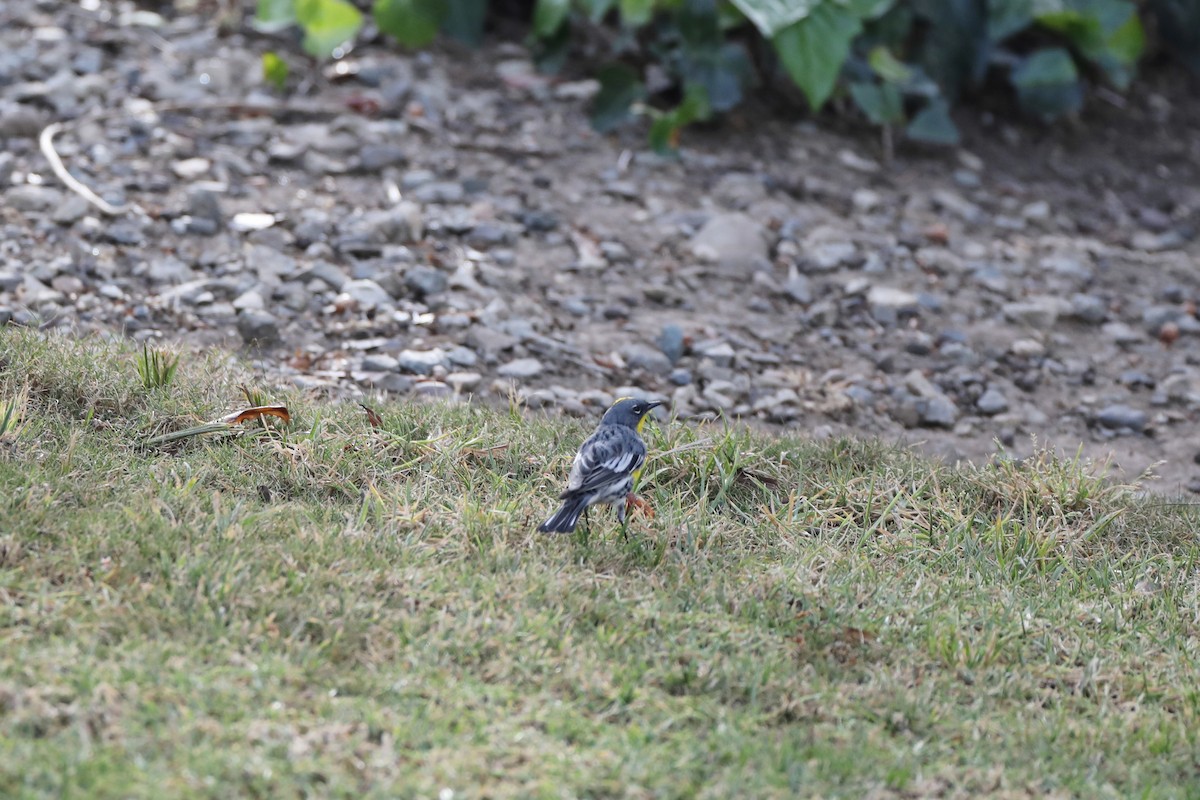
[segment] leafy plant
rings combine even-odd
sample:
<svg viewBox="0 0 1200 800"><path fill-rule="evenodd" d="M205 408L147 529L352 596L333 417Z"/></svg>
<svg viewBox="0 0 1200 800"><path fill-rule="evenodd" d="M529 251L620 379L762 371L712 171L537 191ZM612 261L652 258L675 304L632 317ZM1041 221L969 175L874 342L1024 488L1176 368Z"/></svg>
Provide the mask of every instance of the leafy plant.
<svg viewBox="0 0 1200 800"><path fill-rule="evenodd" d="M753 87L782 78L796 87L813 112L821 109L834 97L844 98L882 132L886 150L895 131L914 141L953 145L960 139L950 113L954 102L986 85L1007 85L1026 114L1048 122L1082 108L1087 82L1101 80L1121 91L1129 87L1146 44L1142 16L1155 16L1167 46L1200 73L1200 3L1195 0L1148 0L1140 6L1129 0L536 0L530 8L530 40L540 69L552 71L562 66L579 40L607 43L605 62L595 73L601 87L590 108L594 128L605 133L637 116L650 118L650 143L658 152L673 153L686 126L736 108ZM378 29L407 47L423 47L442 32L473 45L480 42L489 9L509 10L511 5L487 0L374 0L370 13ZM338 56L362 27L362 15L348 0L259 0L256 21L265 30L298 24L304 31L304 50L319 58ZM287 80L286 64L264 57L264 76L279 88ZM610 29L604 37L579 36L598 25ZM646 80L650 63L667 79Z"/></svg>
<svg viewBox="0 0 1200 800"><path fill-rule="evenodd" d="M179 355L173 356L166 351L154 348L150 348L148 344L143 343L142 353L136 357L136 366L138 374L144 387L148 389L164 388L172 383L175 376L179 361Z"/></svg>

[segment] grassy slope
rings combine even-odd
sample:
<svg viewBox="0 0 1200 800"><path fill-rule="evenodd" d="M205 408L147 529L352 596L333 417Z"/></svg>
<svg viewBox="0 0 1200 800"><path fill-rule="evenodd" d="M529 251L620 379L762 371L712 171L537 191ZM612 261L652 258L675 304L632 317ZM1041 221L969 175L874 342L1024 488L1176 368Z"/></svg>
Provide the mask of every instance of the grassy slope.
<svg viewBox="0 0 1200 800"><path fill-rule="evenodd" d="M219 362L185 361L171 389L143 390L129 349L98 343L79 344L0 327L0 407L29 388L19 429L0 441L0 797L455 796L1005 796L1200 796L1197 669L1200 586L1195 512L1185 507L1151 507L1051 460L968 472L937 468L882 445L764 438L675 422L652 429L646 492L658 517L636 518L627 544L599 512L592 537L544 537L531 530L550 509L584 424L468 407L384 405L384 428L372 430L360 408L288 395L295 419L287 432L146 448L140 440L236 409L238 377Z"/></svg>

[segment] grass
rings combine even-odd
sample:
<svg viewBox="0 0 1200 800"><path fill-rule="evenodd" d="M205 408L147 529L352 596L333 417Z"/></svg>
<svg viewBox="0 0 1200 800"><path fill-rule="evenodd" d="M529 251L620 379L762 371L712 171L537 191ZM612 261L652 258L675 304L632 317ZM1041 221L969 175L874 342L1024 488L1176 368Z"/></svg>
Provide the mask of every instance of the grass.
<svg viewBox="0 0 1200 800"><path fill-rule="evenodd" d="M228 361L186 357L169 388L145 389L125 345L54 338L0 327L0 409L20 398L20 423L0 440L0 789L2 797L1027 797L1200 797L1199 556L1194 509L1153 503L1089 475L1085 466L1048 457L955 471L876 442L762 438L741 430L676 423L647 426L653 456L642 481L655 518L635 517L624 543L610 513L594 513L591 535L545 537L532 530L552 510L575 447L590 424L462 405L379 404L380 428L356 405L285 392L291 426L146 446L146 439L221 416L245 401Z"/></svg>

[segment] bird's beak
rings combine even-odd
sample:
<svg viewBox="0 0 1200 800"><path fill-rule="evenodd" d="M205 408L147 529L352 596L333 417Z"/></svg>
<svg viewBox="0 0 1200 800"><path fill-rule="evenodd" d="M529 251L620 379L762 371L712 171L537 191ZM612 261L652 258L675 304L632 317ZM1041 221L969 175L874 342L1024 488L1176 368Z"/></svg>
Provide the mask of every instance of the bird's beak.
<svg viewBox="0 0 1200 800"><path fill-rule="evenodd" d="M648 401L647 404L647 412L664 405L664 401Z"/></svg>

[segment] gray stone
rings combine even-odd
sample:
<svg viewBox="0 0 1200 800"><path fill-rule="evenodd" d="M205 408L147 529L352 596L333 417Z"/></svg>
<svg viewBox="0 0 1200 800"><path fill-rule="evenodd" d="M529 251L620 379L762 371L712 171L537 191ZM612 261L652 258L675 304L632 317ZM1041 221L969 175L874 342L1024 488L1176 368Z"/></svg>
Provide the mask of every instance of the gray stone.
<svg viewBox="0 0 1200 800"><path fill-rule="evenodd" d="M923 425L947 428L951 428L958 419L959 411L955 403L948 397L944 395L938 395L928 398L922 398L918 403L918 411Z"/></svg>
<svg viewBox="0 0 1200 800"><path fill-rule="evenodd" d="M419 381L414 384L412 388L413 393L420 397L432 399L449 396L453 393L453 390L448 384L441 381L433 380L428 381Z"/></svg>
<svg viewBox="0 0 1200 800"><path fill-rule="evenodd" d="M669 373L672 367L672 360L659 349L642 343L634 343L621 348L620 354L630 368L649 372L656 375L665 375Z"/></svg>
<svg viewBox="0 0 1200 800"><path fill-rule="evenodd" d="M448 363L462 367L470 367L475 365L478 361L478 357L475 352L468 348L461 346L457 346L448 350L446 355Z"/></svg>
<svg viewBox="0 0 1200 800"><path fill-rule="evenodd" d="M421 299L444 292L448 285L448 277L442 271L430 266L418 265L408 269L404 275L404 285Z"/></svg>
<svg viewBox="0 0 1200 800"><path fill-rule="evenodd" d="M174 256L168 256L158 258L151 262L146 274L151 281L157 284L182 284L194 278L194 273L190 266Z"/></svg>
<svg viewBox="0 0 1200 800"><path fill-rule="evenodd" d="M1144 329L1153 335L1157 335L1164 325L1168 323L1176 323L1182 314L1181 308L1173 305L1153 305L1146 308L1142 314L1142 322Z"/></svg>
<svg viewBox="0 0 1200 800"><path fill-rule="evenodd" d="M447 375L445 379L446 383L453 387L456 392L470 391L480 384L483 376L475 372L454 372Z"/></svg>
<svg viewBox="0 0 1200 800"><path fill-rule="evenodd" d="M811 245L807 250L804 263L808 268L820 272L832 271L842 267L856 266L861 263L857 246L851 242L824 241Z"/></svg>
<svg viewBox="0 0 1200 800"><path fill-rule="evenodd" d="M693 379L692 374L689 370L682 368L678 368L671 371L667 379L673 384L677 386L685 386L691 384Z"/></svg>
<svg viewBox="0 0 1200 800"><path fill-rule="evenodd" d="M1096 415L1095 419L1103 427L1116 430L1123 429L1128 429L1136 431L1142 431L1150 418L1145 411L1121 404L1112 404L1100 410Z"/></svg>
<svg viewBox="0 0 1200 800"><path fill-rule="evenodd" d="M189 190L187 197L188 207L188 214L194 219L207 221L219 228L223 221L223 217L220 206L219 194L204 188L194 187Z"/></svg>
<svg viewBox="0 0 1200 800"><path fill-rule="evenodd" d="M261 310L265 309L266 304L264 299L258 291L252 289L238 296L232 303L233 307L238 310Z"/></svg>
<svg viewBox="0 0 1200 800"><path fill-rule="evenodd" d="M994 387L989 387L975 402L976 408L983 414L990 416L1006 411L1009 407L1009 403L1003 393Z"/></svg>
<svg viewBox="0 0 1200 800"><path fill-rule="evenodd" d="M487 221L476 224L468 231L466 238L467 243L472 247L483 250L500 245L509 245L516 241L517 231L510 227L496 222Z"/></svg>
<svg viewBox="0 0 1200 800"><path fill-rule="evenodd" d="M873 308L880 308L889 310L899 314L915 314L919 309L919 300L916 294L900 289L884 286L872 286L867 293L867 302Z"/></svg>
<svg viewBox="0 0 1200 800"><path fill-rule="evenodd" d="M1124 322L1115 321L1104 324L1101 329L1105 336L1114 342L1122 345L1139 343L1145 341L1145 335Z"/></svg>
<svg viewBox="0 0 1200 800"><path fill-rule="evenodd" d="M392 297L375 281L368 279L349 280L342 286L341 291L363 306L369 308L384 306L392 305Z"/></svg>
<svg viewBox="0 0 1200 800"><path fill-rule="evenodd" d="M733 347L728 342L717 340L711 340L696 344L693 349L702 356L710 360L719 367L727 367L732 364L735 354Z"/></svg>
<svg viewBox="0 0 1200 800"><path fill-rule="evenodd" d="M409 350L402 350L397 357L398 367L406 372L422 375L427 375L432 373L435 367L444 366L447 361L446 354L441 348L436 348L427 351Z"/></svg>
<svg viewBox="0 0 1200 800"><path fill-rule="evenodd" d="M664 325L656 341L659 348L673 366L683 355L685 344L685 338L683 329L679 325L672 323Z"/></svg>
<svg viewBox="0 0 1200 800"><path fill-rule="evenodd" d="M1041 297L1019 302L1006 303L1002 308L1002 313L1010 321L1040 330L1046 330L1052 327L1057 320L1059 313L1059 304L1054 298L1046 297Z"/></svg>
<svg viewBox="0 0 1200 800"><path fill-rule="evenodd" d="M794 265L789 269L789 275L782 287L783 293L791 300L802 305L808 305L813 302L814 296L811 279L800 273Z"/></svg>
<svg viewBox="0 0 1200 800"><path fill-rule="evenodd" d="M237 327L240 334L247 345L265 347L277 344L280 340L280 333L278 323L274 315L264 310L249 309L240 313L237 318Z"/></svg>
<svg viewBox="0 0 1200 800"><path fill-rule="evenodd" d="M544 369L542 364L537 358L520 358L500 366L497 371L497 374L509 378L525 379L534 377L541 373Z"/></svg>
<svg viewBox="0 0 1200 800"><path fill-rule="evenodd" d="M1108 313L1108 304L1102 299L1088 294L1076 294L1071 297L1069 314L1073 318L1085 323L1095 325L1103 323Z"/></svg>
<svg viewBox="0 0 1200 800"><path fill-rule="evenodd" d="M759 222L746 214L736 212L713 215L692 238L690 244L693 254L698 258L710 260L723 273L748 278L753 269L768 258L769 253L767 232Z"/></svg>
<svg viewBox="0 0 1200 800"><path fill-rule="evenodd" d="M425 204L454 204L463 202L466 192L462 184L456 182L442 181L436 182L424 183L412 190L412 196L418 201Z"/></svg>
<svg viewBox="0 0 1200 800"><path fill-rule="evenodd" d="M91 209L90 203L82 197L72 194L63 200L54 210L52 214L53 221L62 225L70 225L83 218Z"/></svg>
<svg viewBox="0 0 1200 800"><path fill-rule="evenodd" d="M362 369L370 371L383 372L397 372L400 368L400 363L398 359L392 356L385 354L371 354L364 357L361 364Z"/></svg>
<svg viewBox="0 0 1200 800"><path fill-rule="evenodd" d="M379 144L368 144L361 147L358 152L360 161L359 166L363 171L372 172L377 172L385 167L404 164L407 160L407 155L404 149L398 145L386 143Z"/></svg>
<svg viewBox="0 0 1200 800"><path fill-rule="evenodd" d="M4 194L4 204L17 211L25 213L35 212L43 212L56 207L63 199L62 192L51 187L35 185L20 185L9 188Z"/></svg>

